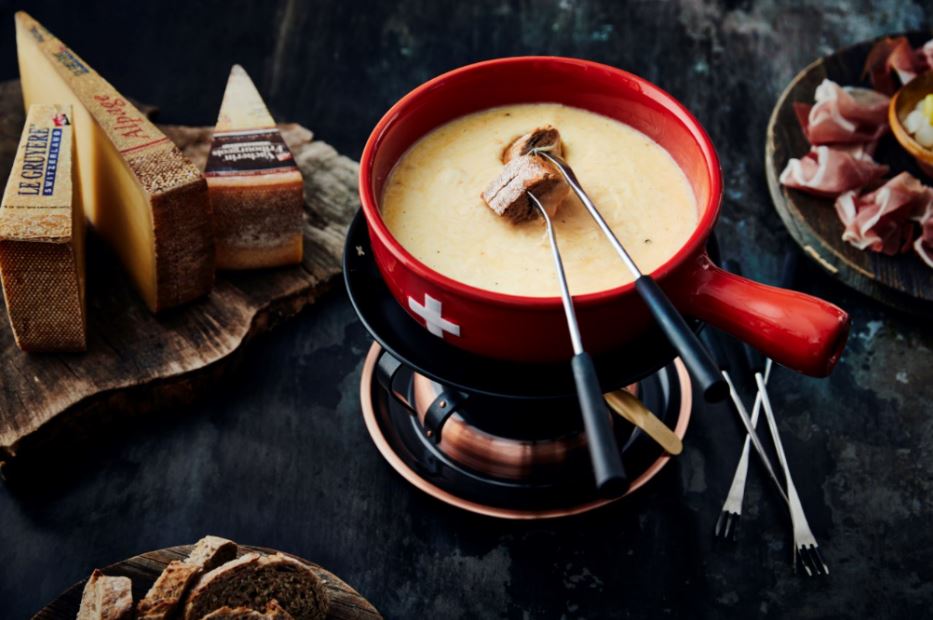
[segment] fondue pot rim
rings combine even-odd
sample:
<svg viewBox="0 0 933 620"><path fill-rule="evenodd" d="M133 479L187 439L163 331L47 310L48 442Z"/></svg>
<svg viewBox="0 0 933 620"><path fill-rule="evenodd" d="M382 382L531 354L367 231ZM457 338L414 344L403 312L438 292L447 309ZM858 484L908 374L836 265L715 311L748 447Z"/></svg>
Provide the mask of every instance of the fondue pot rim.
<svg viewBox="0 0 933 620"><path fill-rule="evenodd" d="M411 90L391 107L378 122L368 138L361 157L359 177L359 191L362 206L369 228L405 267L436 285L458 294L509 305L518 304L531 308L550 309L561 304L560 296L528 296L497 292L467 284L438 272L417 259L391 234L382 217L372 178L376 154L384 138L409 107L413 106L424 93L438 88L464 74L495 66L531 64L539 63L574 67L581 71L607 72L630 84L635 84L643 95L660 104L679 121L694 138L705 161L709 177L709 196L706 205L697 205L699 212L698 222L687 241L665 262L649 274L657 279L661 279L689 258L701 252L719 214L722 196L722 178L719 160L711 140L703 127L682 103L660 87L638 76L618 68L587 60L556 56L518 56L488 60L463 66L440 75ZM575 304L588 305L631 292L635 286L633 280L621 286L574 296ZM619 270L624 268L620 261Z"/></svg>

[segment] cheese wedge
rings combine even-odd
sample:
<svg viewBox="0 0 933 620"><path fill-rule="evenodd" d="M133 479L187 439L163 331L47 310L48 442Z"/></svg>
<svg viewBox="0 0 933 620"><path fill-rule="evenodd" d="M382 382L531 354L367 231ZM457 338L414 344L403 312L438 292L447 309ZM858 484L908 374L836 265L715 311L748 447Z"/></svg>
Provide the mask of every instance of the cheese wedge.
<svg viewBox="0 0 933 620"><path fill-rule="evenodd" d="M250 78L242 67L234 65L229 76L205 172L209 188L213 215L216 249L216 261L218 269L245 269L269 267L300 263L302 259L303 195L302 176L274 121Z"/></svg>
<svg viewBox="0 0 933 620"><path fill-rule="evenodd" d="M190 301L207 293L213 284L213 240L206 184L200 172L152 123L69 48L25 12L17 12L15 21L19 66L25 104L62 102L73 105L77 163L84 209L93 228L113 247L150 310L158 311Z"/></svg>
<svg viewBox="0 0 933 620"><path fill-rule="evenodd" d="M74 168L74 144L71 106L35 105L28 110L26 122L0 207L0 277L9 318L17 346L26 352L79 351L86 349L84 218L78 190L72 176Z"/></svg>

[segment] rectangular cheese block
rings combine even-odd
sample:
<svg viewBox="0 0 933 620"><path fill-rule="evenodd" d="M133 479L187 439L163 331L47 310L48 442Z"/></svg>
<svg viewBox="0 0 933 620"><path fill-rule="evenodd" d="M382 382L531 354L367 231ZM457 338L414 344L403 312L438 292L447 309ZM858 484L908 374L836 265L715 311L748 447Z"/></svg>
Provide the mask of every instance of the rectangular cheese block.
<svg viewBox="0 0 933 620"><path fill-rule="evenodd" d="M301 173L255 86L242 66L234 65L229 76L205 171L212 205L216 248L216 261L218 269L245 269L269 267L300 263L302 259L303 186Z"/></svg>
<svg viewBox="0 0 933 620"><path fill-rule="evenodd" d="M73 180L74 161L74 144L71 106L35 105L29 108L21 139L0 205L0 276L8 315L18 347L26 352L83 351L86 347L85 265L84 250L84 217L77 188Z"/></svg>
<svg viewBox="0 0 933 620"><path fill-rule="evenodd" d="M25 104L62 102L73 105L78 174L84 210L95 231L113 247L150 310L158 311L185 303L209 292L214 274L213 237L206 183L199 171L155 126L82 59L25 12L15 14L19 66Z"/></svg>

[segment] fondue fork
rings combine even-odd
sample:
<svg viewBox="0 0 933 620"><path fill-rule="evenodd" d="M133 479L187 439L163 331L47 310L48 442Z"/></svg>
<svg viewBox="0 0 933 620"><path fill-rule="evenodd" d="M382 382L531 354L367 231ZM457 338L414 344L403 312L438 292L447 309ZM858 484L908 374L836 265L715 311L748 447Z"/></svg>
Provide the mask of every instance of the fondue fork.
<svg viewBox="0 0 933 620"><path fill-rule="evenodd" d="M754 375L758 392L757 397L762 403L768 428L781 466L784 474L794 541L793 567L796 573L798 558L808 576L829 574L829 570L819 550L819 546L810 528L795 485L790 470L766 386L767 378L770 373L772 360L764 357L760 352L746 343L742 343L749 368ZM790 254L785 260L785 282L796 267L796 254ZM738 265L731 262L726 265L736 274L741 275Z"/></svg>
<svg viewBox="0 0 933 620"><path fill-rule="evenodd" d="M527 192L529 199L537 208L545 222L556 271L560 285L562 301L574 353L571 364L597 488L603 496L613 497L621 495L628 489L629 482L620 457L611 422L611 418L596 373L592 359L583 348L582 339L551 219L541 203L531 192Z"/></svg>
<svg viewBox="0 0 933 620"><path fill-rule="evenodd" d="M739 522L742 512L748 470L750 447L750 436L746 433L742 451L726 498L716 524L714 534L723 538L735 540ZM755 399L750 420L751 425L756 430L762 403L760 393ZM766 368L764 380L769 380L771 368L770 362Z"/></svg>
<svg viewBox="0 0 933 620"><path fill-rule="evenodd" d="M746 344L745 348L750 358L751 368L754 373L759 396L763 405L766 420L777 455L785 477L789 509L793 532L794 546L793 565L796 573L797 557L808 575L829 575L829 570L819 550L819 546L810 528L789 468L784 448L772 409L763 374L767 374L773 360L765 360L758 351Z"/></svg>
<svg viewBox="0 0 933 620"><path fill-rule="evenodd" d="M766 470L784 501L789 502L780 480L775 472L774 468L742 401L737 392L731 378L730 373L731 366L730 359L720 339L720 334L715 333L712 327L707 327L704 331L704 338L716 357L719 365L722 369L722 375L729 388L729 394L737 414L746 430L747 435Z"/></svg>
<svg viewBox="0 0 933 620"><path fill-rule="evenodd" d="M739 521L741 517L748 471L750 444L750 437L746 434L739 460L727 495L715 527L715 535L727 539L735 539ZM793 287L797 268L797 252L791 251L786 255L779 286L786 289ZM762 405L762 396L760 392L756 395L750 420L753 427L757 429L757 424ZM765 364L763 380L766 385L771 373L772 363L770 359ZM734 262L728 261L730 270L738 271L737 266Z"/></svg>
<svg viewBox="0 0 933 620"><path fill-rule="evenodd" d="M544 150L532 149L531 153L538 155L549 161L557 168L599 227L635 280L635 287L657 323L671 344L678 352L693 378L699 386L707 402L716 402L725 398L729 391L709 353L677 310L651 276L643 274L583 189L569 165L560 158Z"/></svg>

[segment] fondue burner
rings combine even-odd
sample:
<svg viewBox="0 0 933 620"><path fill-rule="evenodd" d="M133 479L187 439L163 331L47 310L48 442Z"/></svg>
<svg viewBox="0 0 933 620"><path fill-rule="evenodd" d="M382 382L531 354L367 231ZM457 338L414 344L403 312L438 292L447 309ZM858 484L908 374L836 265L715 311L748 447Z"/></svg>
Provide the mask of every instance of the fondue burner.
<svg viewBox="0 0 933 620"><path fill-rule="evenodd" d="M448 388L408 368L375 342L365 360L361 384L361 402L366 426L376 446L391 466L415 487L450 505L480 514L511 519L539 519L579 514L615 501L597 496L581 418L574 399L499 399L473 395ZM679 360L629 388L682 439L691 414L690 381ZM614 428L625 467L632 477L628 494L641 487L671 459L657 444L622 418L614 416Z"/></svg>
<svg viewBox="0 0 933 620"><path fill-rule="evenodd" d="M450 346L413 321L395 301L382 279L371 255L365 223L358 214L349 230L344 261L345 284L357 313L376 341L365 359L361 383L361 403L367 429L384 458L410 483L441 501L469 511L502 518L531 519L564 516L584 512L614 501L597 495L569 364L525 364L481 357ZM597 357L596 365L603 386L625 387L635 395L682 439L692 411L691 384L685 368L659 332L649 332L623 352ZM612 425L631 484L629 493L644 485L670 458L654 441L617 414Z"/></svg>

